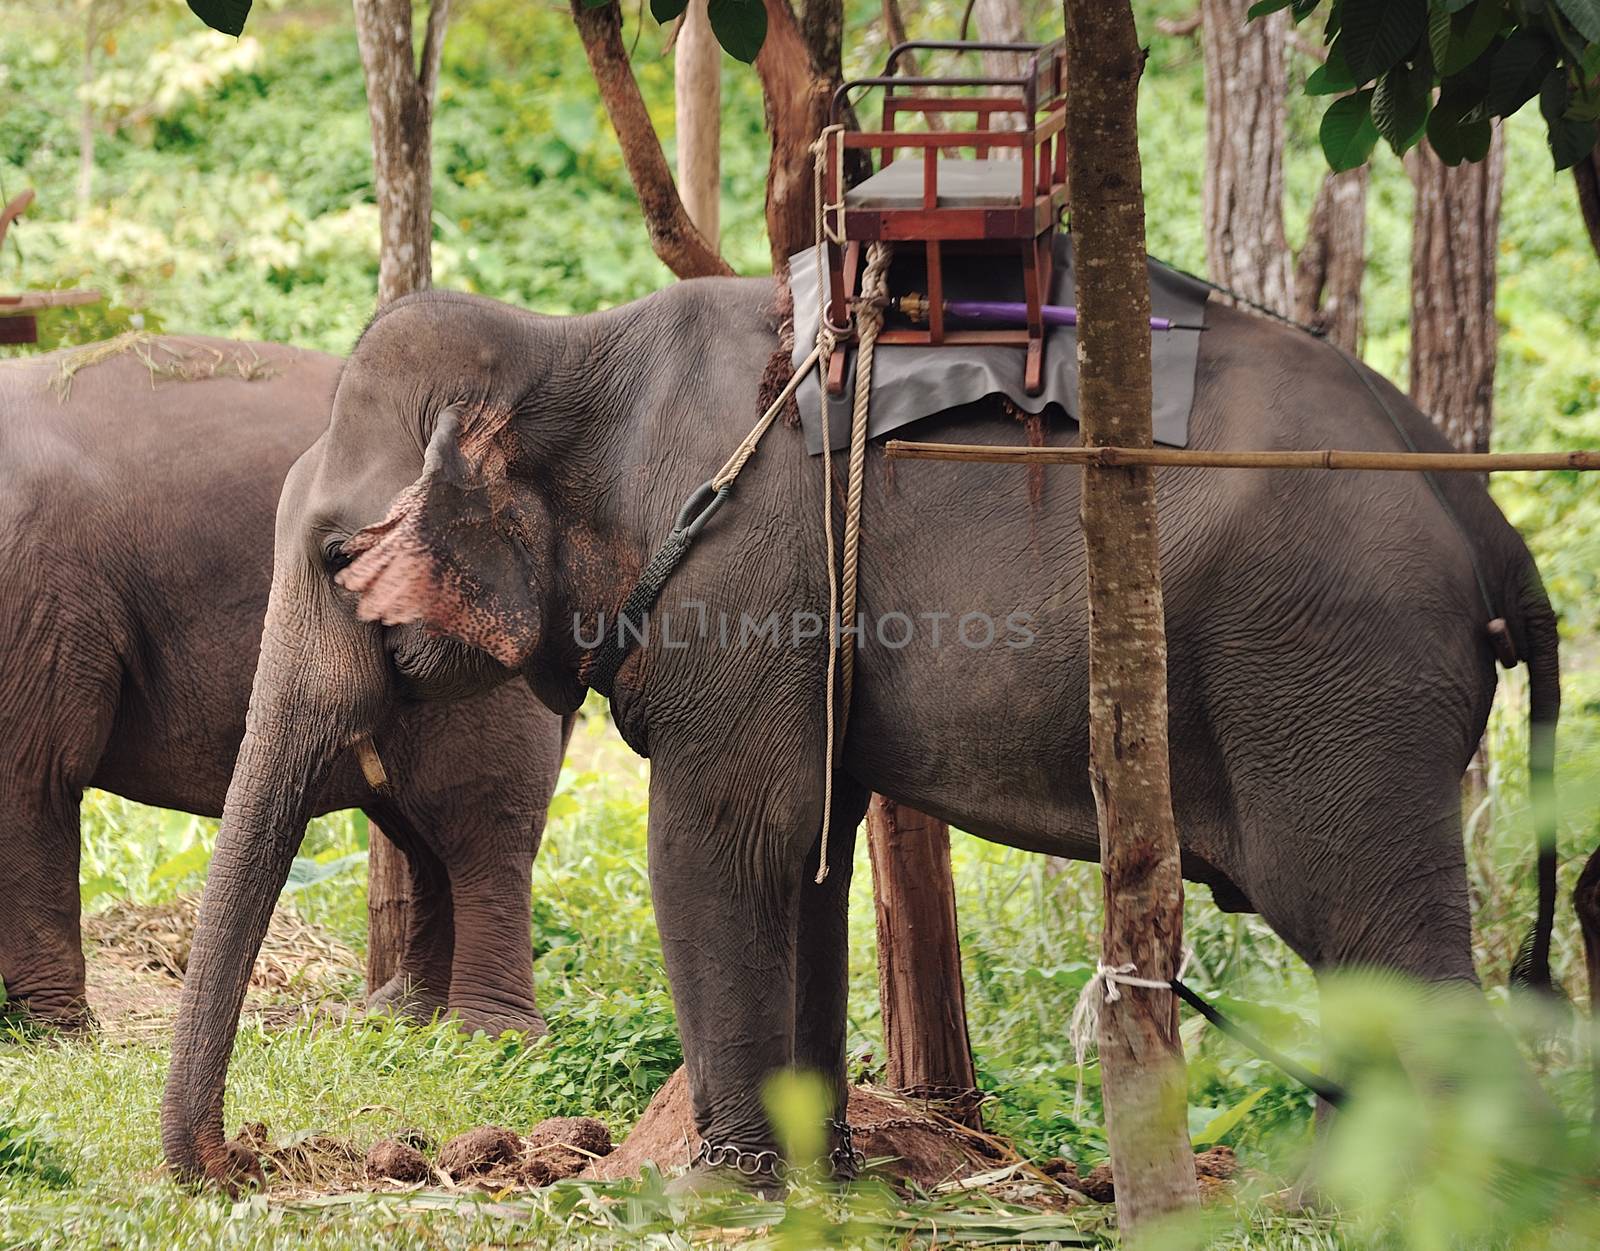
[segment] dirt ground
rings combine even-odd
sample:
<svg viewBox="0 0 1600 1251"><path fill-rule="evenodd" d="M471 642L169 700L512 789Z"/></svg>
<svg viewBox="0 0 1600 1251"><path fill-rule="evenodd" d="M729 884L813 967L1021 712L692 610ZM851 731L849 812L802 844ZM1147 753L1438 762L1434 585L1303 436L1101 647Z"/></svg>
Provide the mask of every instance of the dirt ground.
<svg viewBox="0 0 1600 1251"><path fill-rule="evenodd" d="M103 1036L112 1041L147 1040L170 1029L177 1011L198 909L198 898L185 897L160 906L119 903L83 917L83 940L86 957L88 997ZM361 975L361 962L355 953L320 927L306 923L286 907L276 910L252 975L246 1010L276 1025L314 1018L342 1019L350 1008L343 992Z"/></svg>
<svg viewBox="0 0 1600 1251"><path fill-rule="evenodd" d="M647 1162L669 1175L687 1166L700 1142L693 1128L686 1076L681 1067L657 1093L633 1131L615 1148L606 1125L589 1117L551 1118L523 1133L501 1126L481 1126L439 1145L417 1130L402 1131L364 1150L352 1142L308 1129L279 1135L261 1123L244 1126L237 1139L260 1159L269 1192L284 1198L378 1190L430 1188L501 1193L543 1186L571 1176L605 1181L636 1176ZM1048 1208L1113 1201L1114 1190L1108 1165L1081 1176L1073 1163L1058 1159L1036 1163L1023 1159L1008 1142L941 1116L936 1107L863 1085L852 1090L848 1116L871 1174L925 1192L978 1189L1013 1202ZM121 904L83 918L90 998L103 1035L114 1041L147 1040L170 1030L177 1012L199 901L188 897L162 906ZM353 1008L345 996L362 969L355 953L320 928L281 908L275 915L252 976L246 1010L274 1026L312 1019L343 1020ZM1203 1194L1227 1190L1236 1167L1231 1149L1218 1147L1195 1157Z"/></svg>

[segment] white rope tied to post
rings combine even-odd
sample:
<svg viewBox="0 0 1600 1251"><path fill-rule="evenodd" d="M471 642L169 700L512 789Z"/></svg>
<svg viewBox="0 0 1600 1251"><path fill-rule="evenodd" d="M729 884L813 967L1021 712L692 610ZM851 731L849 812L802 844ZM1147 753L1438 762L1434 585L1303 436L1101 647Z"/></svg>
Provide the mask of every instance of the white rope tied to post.
<svg viewBox="0 0 1600 1251"><path fill-rule="evenodd" d="M1094 974L1082 989L1071 1018L1069 1034L1077 1069L1077 1080L1074 1109L1076 1115L1082 1111L1084 1065L1091 1046L1096 1045L1102 1003L1114 1003L1123 998L1119 987L1154 989L1171 991L1173 981L1182 980L1194 952L1186 947L1177 973L1170 979L1158 979L1135 976L1137 965L1131 962L1112 966L1098 961Z"/></svg>

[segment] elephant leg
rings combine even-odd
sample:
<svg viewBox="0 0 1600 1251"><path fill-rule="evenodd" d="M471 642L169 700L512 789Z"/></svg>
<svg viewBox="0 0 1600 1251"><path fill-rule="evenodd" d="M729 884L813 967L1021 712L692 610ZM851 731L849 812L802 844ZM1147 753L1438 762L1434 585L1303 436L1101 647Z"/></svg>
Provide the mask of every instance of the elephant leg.
<svg viewBox="0 0 1600 1251"><path fill-rule="evenodd" d="M820 885L814 882L820 855L820 842L807 860L800 896L797 960L795 1066L821 1074L830 1087L829 1117L842 1123L846 1118L849 1086L846 1070L845 1046L848 981L848 904L856 837L871 793L841 773L835 777L829 853L829 874ZM830 1134L830 1150L845 1146L842 1134Z"/></svg>
<svg viewBox="0 0 1600 1251"><path fill-rule="evenodd" d="M454 950L454 912L448 870L397 807L373 804L367 812L403 853L410 872L410 901L407 913L407 943L394 976L368 996L368 1009L399 1013L419 1021L428 1021L447 1010Z"/></svg>
<svg viewBox="0 0 1600 1251"><path fill-rule="evenodd" d="M448 1006L468 1031L482 1030L493 1037L510 1031L536 1037L549 1031L535 1001L530 928L532 849L524 839L521 846L471 844L475 853L450 865L455 933Z"/></svg>
<svg viewBox="0 0 1600 1251"><path fill-rule="evenodd" d="M74 1031L94 1024L87 1002L80 922L79 864L80 860L79 793L76 789L47 795L0 794L0 845L5 848L6 868L0 880L0 973L7 1008L19 1006L35 1020Z"/></svg>
<svg viewBox="0 0 1600 1251"><path fill-rule="evenodd" d="M795 1062L797 982L796 951L803 890L815 889L804 876L808 854L817 842L821 812L821 774L794 765L805 740L764 732L757 742L728 751L711 738L690 761L659 756L653 760L649 818L649 860L653 901L682 1042L696 1130L723 1167L699 1164L676 1184L680 1190L729 1181L771 1189L779 1146L762 1100L766 1080Z"/></svg>

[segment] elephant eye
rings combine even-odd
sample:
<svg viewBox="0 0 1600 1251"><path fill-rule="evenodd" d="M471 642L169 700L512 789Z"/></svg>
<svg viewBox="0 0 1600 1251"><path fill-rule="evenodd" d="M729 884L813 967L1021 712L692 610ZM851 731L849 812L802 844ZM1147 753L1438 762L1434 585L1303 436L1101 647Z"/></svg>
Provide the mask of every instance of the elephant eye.
<svg viewBox="0 0 1600 1251"><path fill-rule="evenodd" d="M354 557L344 549L343 542L335 540L325 545L323 553L324 561L327 572L331 575L335 575L349 565Z"/></svg>

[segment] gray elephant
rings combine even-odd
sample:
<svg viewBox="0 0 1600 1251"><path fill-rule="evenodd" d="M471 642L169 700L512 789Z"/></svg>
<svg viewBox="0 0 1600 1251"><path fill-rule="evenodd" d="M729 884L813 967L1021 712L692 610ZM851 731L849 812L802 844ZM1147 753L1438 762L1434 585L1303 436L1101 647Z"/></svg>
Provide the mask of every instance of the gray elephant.
<svg viewBox="0 0 1600 1251"><path fill-rule="evenodd" d="M844 1093L846 910L854 831L874 790L983 836L1042 853L1093 860L1099 848L1087 769L1087 621L1076 473L1050 474L1037 498L1023 475L992 465L868 460L861 552L863 635L847 736L834 774L828 873L822 882L825 638L813 625L828 603L821 464L782 426L771 433L659 598L647 639L621 665L610 706L623 737L652 761L648 835L651 884L700 1135L716 1149L757 1154L777 1147L759 1094L766 1074L786 1065L820 1070ZM272 732L285 702L307 700L302 674L282 660L298 627L287 588L298 578L324 598L356 590L362 614L398 628L421 621L462 646L426 653L435 691L524 676L550 709L569 712L583 700L600 622L610 625L687 497L721 465L759 414L780 343L772 282L708 278L590 317L549 319L460 294L431 294L394 303L368 327L339 383L330 430L291 475L279 516L277 595L180 1014L163 1110L166 1158L185 1176L230 1177L221 1113L229 1040L269 901L286 874L298 810L289 777L321 777L339 743L362 730L381 657L370 645L318 681L320 734L286 742ZM1388 473L1164 471L1159 480L1170 669L1172 772L1186 877L1210 885L1223 907L1256 910L1317 972L1366 964L1441 983L1474 981L1458 789L1496 688L1492 619L1530 667L1537 767L1547 784L1558 694L1556 622L1527 549L1475 479ZM1321 341L1258 316L1214 306L1201 347L1190 443L1201 448L1443 448L1428 420L1388 383ZM923 437L1013 445L1024 435L996 405L979 405L921 423ZM1546 974L1554 860L1547 848L1533 975Z"/></svg>
<svg viewBox="0 0 1600 1251"><path fill-rule="evenodd" d="M168 338L139 342L95 365L61 353L0 365L0 839L7 869L0 877L0 972L8 998L38 1017L69 1024L87 1021L79 916L79 802L84 787L100 787L138 801L205 815L221 814L241 737L271 579L273 513L285 473L324 428L341 364L338 358L274 345ZM563 725L518 682L461 704L419 703L399 680L361 691L363 726L372 732L391 781L380 794L367 784L345 734L312 787L285 777L286 803L300 818L283 849L292 854L307 815L361 807L406 851L413 874L411 932L399 975L374 997L426 1012L449 1005L473 1028L543 1030L533 991L529 926L531 866L563 751ZM290 666L307 682L341 670L352 651L403 647L406 631L386 631L356 621L352 596L327 589L298 622ZM296 744L320 741L330 723L321 709L285 707L274 736ZM277 898L275 891L254 902L265 916Z"/></svg>

